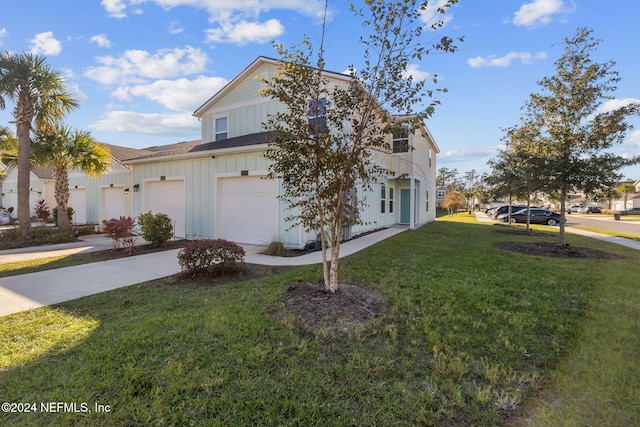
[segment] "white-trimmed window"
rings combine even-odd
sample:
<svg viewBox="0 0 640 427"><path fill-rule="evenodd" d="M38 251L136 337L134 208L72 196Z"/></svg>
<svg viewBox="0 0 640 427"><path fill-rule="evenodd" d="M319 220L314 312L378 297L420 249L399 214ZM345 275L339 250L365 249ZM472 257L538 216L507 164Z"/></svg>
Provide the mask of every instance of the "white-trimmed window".
<svg viewBox="0 0 640 427"><path fill-rule="evenodd" d="M431 169L432 165L432 150L433 149L429 148L429 166Z"/></svg>
<svg viewBox="0 0 640 427"><path fill-rule="evenodd" d="M389 212L391 215L394 211L394 191L393 187L389 187Z"/></svg>
<svg viewBox="0 0 640 427"><path fill-rule="evenodd" d="M437 190L437 197L440 198L444 198L446 195L446 190Z"/></svg>
<svg viewBox="0 0 640 427"><path fill-rule="evenodd" d="M393 136L392 147L393 153L405 153L409 151L409 129L408 125L403 125L393 132Z"/></svg>
<svg viewBox="0 0 640 427"><path fill-rule="evenodd" d="M224 140L228 138L228 117L224 116L225 117L221 117L215 118L214 139L215 141L219 141Z"/></svg>
<svg viewBox="0 0 640 427"><path fill-rule="evenodd" d="M386 211L386 184L382 183L380 186L380 202L381 200L380 209L380 213L385 215Z"/></svg>
<svg viewBox="0 0 640 427"><path fill-rule="evenodd" d="M315 135L317 130L318 134L326 132L326 98L321 98L308 101L308 112L310 132L311 135Z"/></svg>

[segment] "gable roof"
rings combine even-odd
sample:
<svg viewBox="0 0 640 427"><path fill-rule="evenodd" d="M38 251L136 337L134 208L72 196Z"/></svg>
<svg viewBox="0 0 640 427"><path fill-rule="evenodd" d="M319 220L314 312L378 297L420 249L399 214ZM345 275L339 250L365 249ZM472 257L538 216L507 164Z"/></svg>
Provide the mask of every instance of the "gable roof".
<svg viewBox="0 0 640 427"><path fill-rule="evenodd" d="M237 87L242 82L255 73L262 65L267 64L275 66L279 66L281 62L280 60L263 56L260 56L250 64L241 72L229 82L220 90L194 111L193 116L200 118L218 101L223 98ZM347 82L351 80L351 76L346 74L332 71L323 70L324 74Z"/></svg>

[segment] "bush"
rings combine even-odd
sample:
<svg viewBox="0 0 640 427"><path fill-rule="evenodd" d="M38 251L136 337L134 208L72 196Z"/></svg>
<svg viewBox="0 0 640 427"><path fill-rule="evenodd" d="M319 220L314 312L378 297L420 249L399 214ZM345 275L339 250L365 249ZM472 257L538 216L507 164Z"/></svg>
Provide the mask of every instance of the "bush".
<svg viewBox="0 0 640 427"><path fill-rule="evenodd" d="M123 243L129 254L131 254L136 238L133 234L133 230L136 224L134 218L121 216L118 218L114 218L107 220L103 220L105 234L113 239L113 249L116 249L120 247L120 242Z"/></svg>
<svg viewBox="0 0 640 427"><path fill-rule="evenodd" d="M40 198L36 203L34 210L34 212L36 219L43 222L47 221L50 217L51 213L44 200Z"/></svg>
<svg viewBox="0 0 640 427"><path fill-rule="evenodd" d="M194 275L207 275L214 276L220 274L240 271L243 265L245 253L244 249L240 246L233 242L222 239L206 239L202 240L197 240L187 243L184 248L178 252L178 259L183 273Z"/></svg>
<svg viewBox="0 0 640 427"><path fill-rule="evenodd" d="M284 256L286 253L286 251L283 243L278 241L274 241L269 244L267 248L264 252L264 254L271 256Z"/></svg>
<svg viewBox="0 0 640 427"><path fill-rule="evenodd" d="M67 210L68 217L70 222L73 222L73 216L75 212L73 208L72 207L68 207ZM57 223L58 208L54 207L52 211L53 221L56 225Z"/></svg>
<svg viewBox="0 0 640 427"><path fill-rule="evenodd" d="M8 229L0 232L0 249L11 249L23 247L70 242L76 240L72 237L55 227L33 227L27 237L17 228Z"/></svg>
<svg viewBox="0 0 640 427"><path fill-rule="evenodd" d="M164 213L160 213L153 215L151 211L149 212L138 216L138 220L142 233L142 237L148 242L150 247L160 247L165 245L173 236L173 230L172 221L170 217Z"/></svg>

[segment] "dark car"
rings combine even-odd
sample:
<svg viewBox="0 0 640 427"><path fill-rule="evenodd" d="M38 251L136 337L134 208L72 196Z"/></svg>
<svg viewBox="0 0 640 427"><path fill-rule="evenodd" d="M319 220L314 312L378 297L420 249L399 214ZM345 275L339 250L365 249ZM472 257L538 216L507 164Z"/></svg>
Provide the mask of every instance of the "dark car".
<svg viewBox="0 0 640 427"><path fill-rule="evenodd" d="M496 218L500 215L503 214L507 214L509 209L509 205L505 205L499 207L493 211L493 217ZM513 215L513 213L526 208L526 206L518 205L513 205L515 206L511 206L511 211Z"/></svg>
<svg viewBox="0 0 640 427"><path fill-rule="evenodd" d="M553 226L557 225L560 221L561 215L552 211L544 209L534 208L536 209L530 209L530 224L545 224ZM527 223L527 209L523 209L511 214L511 223ZM508 214L500 214L497 219L504 222L508 221Z"/></svg>
<svg viewBox="0 0 640 427"><path fill-rule="evenodd" d="M597 207L585 207L584 209L579 212L581 212L586 214L595 213L601 213L601 209Z"/></svg>
<svg viewBox="0 0 640 427"><path fill-rule="evenodd" d="M640 208L636 207L635 208L631 208L624 210L620 211L616 211L615 214L618 215L624 216L629 215L640 215Z"/></svg>

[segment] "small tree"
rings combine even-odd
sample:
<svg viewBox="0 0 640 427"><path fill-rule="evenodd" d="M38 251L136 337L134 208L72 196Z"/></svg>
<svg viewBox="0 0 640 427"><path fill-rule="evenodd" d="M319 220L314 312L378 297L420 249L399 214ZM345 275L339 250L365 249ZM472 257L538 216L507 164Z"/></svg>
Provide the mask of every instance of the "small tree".
<svg viewBox="0 0 640 427"><path fill-rule="evenodd" d="M442 203L442 207L448 210L450 215L457 211L464 206L465 206L466 200L464 195L458 192L454 192L448 193L445 197Z"/></svg>
<svg viewBox="0 0 640 427"><path fill-rule="evenodd" d="M618 194L623 195L624 199L624 202L623 209L627 209L627 206L628 196L636 192L636 190L635 186L631 183L625 183L620 186L616 190Z"/></svg>
<svg viewBox="0 0 640 427"><path fill-rule="evenodd" d="M546 179L547 192L559 199L561 216L559 237L560 243L564 243L565 221L565 206L568 194L572 191L582 190L586 195L600 198L621 179L620 168L640 162L640 157L626 158L606 151L615 144L623 141L627 131L633 128L625 119L640 112L640 104L632 103L608 110L603 103L613 97L608 94L614 91L620 78L614 68L615 62L598 63L591 61L591 54L600 42L592 37L592 30L580 27L572 38L564 39L565 52L555 63L556 74L542 79L538 84L543 89L541 94L532 94L526 106L527 121L535 125L539 132L530 146L531 154L541 160L538 164L538 173Z"/></svg>
<svg viewBox="0 0 640 427"><path fill-rule="evenodd" d="M364 27L373 30L360 40L365 47L363 68L356 70L351 67L349 76L336 76L325 71L324 28L318 51L314 51L309 40L303 40L302 47L290 49L275 44L278 55L282 58L278 72L272 79L262 79L266 87L261 94L285 104L286 110L270 116L264 126L273 136L266 158L270 160L269 177L282 179L284 194L280 197L290 206L292 213L287 219L294 225L302 224L307 230L317 230L322 236L327 235L332 245L330 271L325 240L322 238L322 260L325 290L332 293L338 290L338 272L341 231L344 223L359 223L358 204L362 205L362 198L356 204L356 186L369 190L377 176L386 172L370 158L374 151L391 152L387 136L399 127L388 111L405 114L403 121L414 129L432 113L439 101L435 100L421 111L414 111L414 106L420 105L423 97L432 97L435 91L425 89L426 82L406 77L409 61L418 60L431 51L454 52L452 39L445 37L429 48L422 43L421 9L427 6L425 1L404 0L400 1L368 2L365 9L357 9L352 5L350 10L363 19ZM442 12L458 0L448 0L440 10Z"/></svg>

